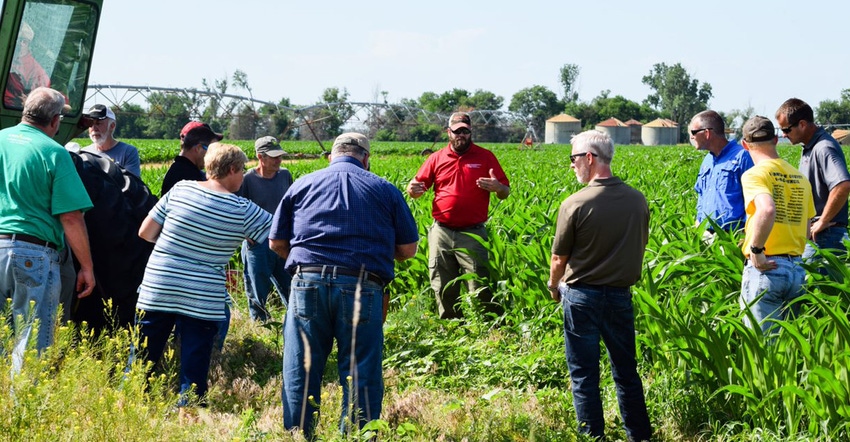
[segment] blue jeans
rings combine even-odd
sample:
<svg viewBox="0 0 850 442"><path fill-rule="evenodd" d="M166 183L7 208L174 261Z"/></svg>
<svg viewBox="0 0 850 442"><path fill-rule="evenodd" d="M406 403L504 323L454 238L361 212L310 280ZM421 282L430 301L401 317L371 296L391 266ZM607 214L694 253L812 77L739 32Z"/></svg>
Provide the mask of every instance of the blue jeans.
<svg viewBox="0 0 850 442"><path fill-rule="evenodd" d="M169 312L151 311L143 311L137 319L137 323L140 327L140 342L147 340L147 347L141 349L146 361L150 361L155 364L159 362L172 331L180 337L180 364L179 377L181 398L178 405L187 405L186 396L194 383L197 396L202 399L208 388L207 382L213 344L219 328L220 321L209 321Z"/></svg>
<svg viewBox="0 0 850 442"><path fill-rule="evenodd" d="M600 337L607 348L613 378L615 382L620 412L629 440L650 440L652 431L647 412L642 384L637 370L635 340L634 311L629 289L604 286L576 285L566 286L562 284L559 288L562 300L566 354L571 376L573 399L580 432L599 438L604 437L604 418L599 386L600 370Z"/></svg>
<svg viewBox="0 0 850 442"><path fill-rule="evenodd" d="M284 425L286 429L301 428L308 439L312 439L314 422L313 415L321 401L321 383L327 361L335 339L337 343L339 381L343 390L340 430L345 432L350 394L349 382L356 387L356 395L352 400L357 406L358 419L361 425L380 416L384 391L382 375L383 342L382 313L383 288L372 281L364 281L361 286L359 307L355 302L358 277L334 275L327 273L298 273L293 277L288 307L284 324L283 385L282 396ZM356 328L353 322L357 313Z"/></svg>
<svg viewBox="0 0 850 442"><path fill-rule="evenodd" d="M18 240L0 239L0 290L6 299L11 301L11 315L8 319L17 340L12 353L12 373L19 373L22 367L25 351L31 338L34 321L39 320L35 343L39 354L53 342L56 317L60 299L61 287L59 256L58 252L46 247Z"/></svg>
<svg viewBox="0 0 850 442"><path fill-rule="evenodd" d="M844 241L848 240L848 232L846 227L829 227L816 235L816 242L807 241L802 257L805 262L811 262L816 254L818 249L831 249L832 253L843 255L846 251ZM828 267L820 266L817 271L822 275L829 276L834 280L839 281L838 275L831 274Z"/></svg>
<svg viewBox="0 0 850 442"><path fill-rule="evenodd" d="M765 334L774 325L772 320L785 319L788 307L795 316L799 309L796 304L789 305L792 301L805 293L804 287L806 275L805 269L801 267L802 259L798 257L767 257L777 263L777 268L764 272L756 269L748 259L743 272L740 304L742 309L748 308ZM751 327L749 318L745 318L745 323Z"/></svg>
<svg viewBox="0 0 850 442"><path fill-rule="evenodd" d="M269 314L265 307L269 293L273 283L284 304L287 305L291 276L285 269L285 260L281 258L273 251L269 247L267 242L259 242L249 246L247 241L243 241L241 253L244 270L245 289L248 300L250 317L254 320L265 321L269 320Z"/></svg>

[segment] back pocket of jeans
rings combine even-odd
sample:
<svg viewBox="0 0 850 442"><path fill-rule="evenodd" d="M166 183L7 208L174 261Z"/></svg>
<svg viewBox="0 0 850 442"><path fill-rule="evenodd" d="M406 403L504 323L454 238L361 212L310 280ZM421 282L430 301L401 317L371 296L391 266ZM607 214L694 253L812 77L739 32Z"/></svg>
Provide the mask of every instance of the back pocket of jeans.
<svg viewBox="0 0 850 442"><path fill-rule="evenodd" d="M311 319L316 316L317 308L318 289L313 286L301 286L293 285L290 294L289 306L299 318L306 319Z"/></svg>
<svg viewBox="0 0 850 442"><path fill-rule="evenodd" d="M13 253L12 256L14 277L17 284L25 285L28 287L38 287L44 285L47 276L45 267L47 264L45 256L36 256L29 254Z"/></svg>

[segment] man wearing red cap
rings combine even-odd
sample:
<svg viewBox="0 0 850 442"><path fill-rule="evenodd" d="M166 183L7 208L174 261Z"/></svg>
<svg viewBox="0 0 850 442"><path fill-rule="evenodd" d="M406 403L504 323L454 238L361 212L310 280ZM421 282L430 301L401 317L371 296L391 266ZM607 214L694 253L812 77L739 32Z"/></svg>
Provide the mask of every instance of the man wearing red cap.
<svg viewBox="0 0 850 442"><path fill-rule="evenodd" d="M446 147L430 155L406 188L407 192L412 198L419 198L433 185L435 194L431 211L436 222L429 228L429 268L432 287L435 293L440 318L460 318L464 315L458 307L460 296L460 284L452 282L463 273L475 273L478 277L468 281L469 293L476 293L485 311L498 316L503 312L501 306L493 302L489 287L488 250L476 237L486 242L488 235L485 224L487 218L491 192L495 193L499 199L506 199L510 193L509 181L494 154L472 143L470 114L463 112L451 114L447 131L449 143Z"/></svg>
<svg viewBox="0 0 850 442"><path fill-rule="evenodd" d="M163 179L160 196L164 195L178 182L183 180L206 181L206 176L203 171L204 163L204 157L210 144L223 139L223 135L214 132L208 124L195 121L191 121L184 126L180 133L181 147L179 155L174 158L174 162L169 169Z"/></svg>

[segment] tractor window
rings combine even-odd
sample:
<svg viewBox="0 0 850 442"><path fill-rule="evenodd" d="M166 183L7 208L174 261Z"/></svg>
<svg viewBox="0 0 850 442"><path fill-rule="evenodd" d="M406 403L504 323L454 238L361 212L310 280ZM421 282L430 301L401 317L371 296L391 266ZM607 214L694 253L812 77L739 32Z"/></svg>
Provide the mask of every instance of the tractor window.
<svg viewBox="0 0 850 442"><path fill-rule="evenodd" d="M72 115L79 114L85 92L94 34L97 26L97 8L90 4L79 1L63 0L43 0L26 2L18 32L6 89L4 93L4 104L6 108L22 109L27 93L36 87L49 86L65 94L68 103L72 105Z"/></svg>

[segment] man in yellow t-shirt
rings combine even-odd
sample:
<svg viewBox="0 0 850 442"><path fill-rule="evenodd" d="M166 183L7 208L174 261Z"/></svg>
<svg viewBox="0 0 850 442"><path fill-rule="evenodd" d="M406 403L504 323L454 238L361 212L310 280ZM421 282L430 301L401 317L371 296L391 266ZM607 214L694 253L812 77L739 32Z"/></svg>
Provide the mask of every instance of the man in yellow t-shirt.
<svg viewBox="0 0 850 442"><path fill-rule="evenodd" d="M740 301L742 308L748 308L763 331L767 332L773 325L773 320L784 319L789 308L796 311L792 301L804 293L805 270L801 266L801 256L804 250L811 219L815 214L811 185L797 169L779 157L776 149L777 137L772 121L764 117L756 116L747 121L743 128L743 146L749 151L755 165L742 175L745 209L747 214L743 252L747 259L742 278L742 291Z"/></svg>

